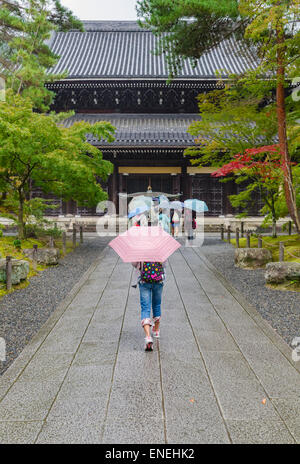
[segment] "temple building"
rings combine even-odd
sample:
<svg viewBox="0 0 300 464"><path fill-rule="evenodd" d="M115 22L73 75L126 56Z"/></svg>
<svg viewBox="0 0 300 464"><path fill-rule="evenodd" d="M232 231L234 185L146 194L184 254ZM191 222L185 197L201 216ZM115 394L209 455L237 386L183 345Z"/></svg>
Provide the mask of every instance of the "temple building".
<svg viewBox="0 0 300 464"><path fill-rule="evenodd" d="M57 73L68 72L68 78L46 85L57 94L52 109L59 111L75 110L75 115L65 122L66 126L82 120L92 123L103 120L111 122L117 129L115 142L109 144L95 140L87 134L88 141L98 147L103 152L104 158L113 162L114 172L104 186L110 198L118 206L118 194L145 191L150 184L153 190L181 195L182 200L194 197L205 201L209 209L209 215L216 216L235 213L227 196L237 192L238 187L233 183L223 183L209 175L214 168L192 166L188 158L183 156L185 148L194 144L194 138L187 133L188 126L199 118L196 95L217 88L220 73L225 81L230 73L239 73L256 66L256 59L247 49L231 54L228 49L236 49L235 43L222 44L199 59L195 68L186 60L179 75L171 83L167 84L168 72L164 57L153 54L158 39L149 31L140 28L136 22L83 21L85 32L75 31L53 33L49 43L50 49L61 58L51 72ZM95 209L80 207L73 202L64 202L57 200L59 207L55 214L95 215ZM256 210L252 214L260 208L257 200Z"/></svg>

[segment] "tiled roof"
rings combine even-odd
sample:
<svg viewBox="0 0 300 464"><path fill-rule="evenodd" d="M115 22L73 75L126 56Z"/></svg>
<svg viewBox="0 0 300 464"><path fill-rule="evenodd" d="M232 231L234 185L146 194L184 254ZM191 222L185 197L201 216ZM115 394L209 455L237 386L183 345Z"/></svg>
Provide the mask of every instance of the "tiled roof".
<svg viewBox="0 0 300 464"><path fill-rule="evenodd" d="M56 73L68 72L68 79L130 79L138 78L149 79L167 79L168 75L167 65L162 55L158 56L153 54L158 40L150 31L140 28L136 22L130 21L119 22L103 21L84 21L85 32L74 31L54 33L49 43L53 52L61 57L58 62L50 71ZM221 44L199 59L194 69L189 60L185 61L181 72L177 78L200 79L215 79L219 71L224 77L232 73L239 73L257 66L255 56L244 46L240 46L232 39Z"/></svg>
<svg viewBox="0 0 300 464"><path fill-rule="evenodd" d="M74 122L84 121L92 124L101 121L106 121L111 123L117 129L115 137L117 139L111 144L95 139L89 134L87 134L87 140L94 145L117 147L125 146L126 148L140 146L153 146L168 147L172 146L181 147L185 147L194 144L194 137L187 133L187 128L191 123L200 119L200 116L193 114L178 114L174 115L164 114L84 114L78 113L64 122L65 127L70 127Z"/></svg>

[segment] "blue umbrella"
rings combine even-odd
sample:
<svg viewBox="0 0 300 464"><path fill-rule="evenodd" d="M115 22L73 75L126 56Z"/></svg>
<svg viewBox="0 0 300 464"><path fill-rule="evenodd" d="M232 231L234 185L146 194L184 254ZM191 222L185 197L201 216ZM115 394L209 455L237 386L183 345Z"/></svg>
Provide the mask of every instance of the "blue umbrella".
<svg viewBox="0 0 300 464"><path fill-rule="evenodd" d="M197 212L201 212L208 211L208 208L205 202L197 199L189 199L184 201L184 206L185 208L193 210Z"/></svg>
<svg viewBox="0 0 300 464"><path fill-rule="evenodd" d="M184 203L178 200L176 201L177 200L170 202L170 207L171 209L175 209L181 211L184 206Z"/></svg>
<svg viewBox="0 0 300 464"><path fill-rule="evenodd" d="M150 209L152 205L152 199L153 198L144 196L140 195L142 196L137 196L133 198L130 202L128 206L129 210L134 210L138 208L142 208L145 206L146 206Z"/></svg>
<svg viewBox="0 0 300 464"><path fill-rule="evenodd" d="M132 218L133 217L141 214L144 213L144 212L149 210L149 207L147 205L143 205L145 206L138 207L134 210L132 211L128 214L128 218Z"/></svg>
<svg viewBox="0 0 300 464"><path fill-rule="evenodd" d="M162 200L159 204L160 209L170 209L170 202L167 200Z"/></svg>

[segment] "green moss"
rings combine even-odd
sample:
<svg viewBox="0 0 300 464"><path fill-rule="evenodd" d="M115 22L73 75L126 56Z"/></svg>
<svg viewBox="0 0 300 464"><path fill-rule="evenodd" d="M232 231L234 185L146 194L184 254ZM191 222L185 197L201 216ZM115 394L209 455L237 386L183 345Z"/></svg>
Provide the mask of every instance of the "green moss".
<svg viewBox="0 0 300 464"><path fill-rule="evenodd" d="M271 289L274 290L287 291L291 291L300 292L300 284L298 283L293 283L283 282L285 283L277 284L266 284L266 287Z"/></svg>
<svg viewBox="0 0 300 464"><path fill-rule="evenodd" d="M266 248L270 250L272 254L273 261L276 262L279 260L279 242L284 242L285 250L285 261L292 262L300 262L300 235L292 235L290 236L280 236L276 238L263 236L262 238L263 242L263 248ZM251 237L250 246L257 249L258 243L257 237ZM240 238L239 243L240 248L244 248L247 246L247 242L246 238ZM232 238L231 243L236 247L236 240ZM296 256L299 256L299 258L295 258L289 255L289 252Z"/></svg>
<svg viewBox="0 0 300 464"><path fill-rule="evenodd" d="M22 289L27 287L31 278L51 266L43 265L38 264L36 270L33 269L32 262L26 257L22 254L22 249L29 248L33 248L33 245L38 245L38 248L43 248L48 247L48 240L44 239L36 239L32 238L21 240L22 244L22 248L19 252L13 244L15 237L4 237L0 237L0 254L3 259L7 256L10 256L15 259L20 259L25 260L29 262L29 273L26 280L17 285L13 285L11 290L7 292L5 283L0 283L0 298L3 296L16 290ZM62 241L63 240L59 239L55 241L55 245L60 251L60 255L63 259L62 246ZM66 254L70 253L73 249L72 241L67 241L66 246Z"/></svg>

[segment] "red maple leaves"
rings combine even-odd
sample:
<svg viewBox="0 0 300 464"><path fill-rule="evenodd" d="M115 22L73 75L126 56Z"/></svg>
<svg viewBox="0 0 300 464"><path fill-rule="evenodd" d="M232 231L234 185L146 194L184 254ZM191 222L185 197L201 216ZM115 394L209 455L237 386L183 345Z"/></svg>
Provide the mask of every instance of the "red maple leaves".
<svg viewBox="0 0 300 464"><path fill-rule="evenodd" d="M235 155L234 160L226 164L211 174L213 177L223 177L229 174L236 174L240 172L251 175L251 174L261 178L264 183L268 180L275 181L279 181L284 171L285 173L285 167L282 162L281 157L280 149L278 144L273 144L275 145L264 146L256 148L246 149L244 153Z"/></svg>

